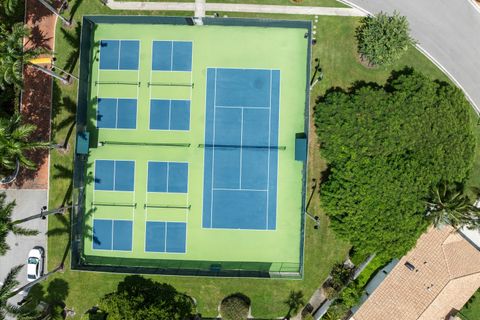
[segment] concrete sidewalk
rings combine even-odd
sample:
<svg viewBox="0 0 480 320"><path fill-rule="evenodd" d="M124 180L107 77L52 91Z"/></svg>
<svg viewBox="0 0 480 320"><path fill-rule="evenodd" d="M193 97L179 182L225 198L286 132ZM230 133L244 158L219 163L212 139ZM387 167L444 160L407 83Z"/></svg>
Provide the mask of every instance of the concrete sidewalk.
<svg viewBox="0 0 480 320"><path fill-rule="evenodd" d="M366 16L365 12L355 8L340 8L320 7L298 6L261 5L248 4L207 3L203 0L190 3L176 2L120 2L112 0L107 0L107 6L115 10L134 10L169 11L193 11L200 16L206 11L215 12L243 12L254 13L277 14L312 15L343 16Z"/></svg>

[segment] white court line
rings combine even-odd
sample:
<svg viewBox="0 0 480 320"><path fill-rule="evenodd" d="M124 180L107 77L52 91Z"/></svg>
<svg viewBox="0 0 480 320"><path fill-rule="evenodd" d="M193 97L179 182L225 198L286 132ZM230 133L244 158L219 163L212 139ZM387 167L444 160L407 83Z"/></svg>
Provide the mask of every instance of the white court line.
<svg viewBox="0 0 480 320"><path fill-rule="evenodd" d="M165 230L164 245L164 251L162 252L167 252L167 239L168 227L168 223L166 222L164 222Z"/></svg>
<svg viewBox="0 0 480 320"><path fill-rule="evenodd" d="M270 107L260 107L242 106L215 106L215 108L230 109L270 109Z"/></svg>
<svg viewBox="0 0 480 320"><path fill-rule="evenodd" d="M166 162L167 169L166 180L166 191L168 194L169 190L169 162Z"/></svg>
<svg viewBox="0 0 480 320"><path fill-rule="evenodd" d="M174 41L170 41L171 43L171 58L170 71L173 71L173 49Z"/></svg>
<svg viewBox="0 0 480 320"><path fill-rule="evenodd" d="M116 162L115 160L111 160L113 161L113 190L116 191L116 177L115 179L116 173Z"/></svg>
<svg viewBox="0 0 480 320"><path fill-rule="evenodd" d="M109 220L111 221L111 245L110 250L114 251L113 250L113 249L114 233L114 223L113 219Z"/></svg>
<svg viewBox="0 0 480 320"><path fill-rule="evenodd" d="M115 123L115 128L118 128L118 103L119 99L114 99L116 100L115 113L116 120Z"/></svg>
<svg viewBox="0 0 480 320"><path fill-rule="evenodd" d="M123 41L119 40L118 39L119 46L118 55L117 70L120 70L120 58L121 46L121 42Z"/></svg>
<svg viewBox="0 0 480 320"><path fill-rule="evenodd" d="M268 192L268 189L257 189L233 188L212 188L212 190L219 191L243 191L260 192Z"/></svg>
<svg viewBox="0 0 480 320"><path fill-rule="evenodd" d="M210 228L212 228L213 218L213 197L214 177L214 169L215 159L214 161L215 153L215 148L212 148L212 168L211 181L212 185L211 196L211 203L210 224ZM216 129L215 120L215 115L216 117L215 111L216 99L217 79L217 70L215 67L214 90L213 113L213 139L212 144L215 145L215 127Z"/></svg>
<svg viewBox="0 0 480 320"><path fill-rule="evenodd" d="M242 168L243 150L243 124L244 116L243 107L241 110L241 130L240 135L241 133L240 140L240 155L239 180L239 188L242 189Z"/></svg>
<svg viewBox="0 0 480 320"><path fill-rule="evenodd" d="M269 138L268 139L268 146L271 147L271 118L272 114L271 110L272 104L272 82L273 78L272 76L272 72L270 69L270 87L269 108L269 115L268 134ZM271 149L268 150L267 173L267 190L271 189L270 188L270 180L269 182L270 174L270 157ZM268 224L269 202L269 192L267 192L267 196L266 215L266 229L268 230Z"/></svg>
<svg viewBox="0 0 480 320"><path fill-rule="evenodd" d="M172 101L173 100L169 99L169 114L168 118L169 116L168 130L172 129L171 128L171 122L172 106Z"/></svg>

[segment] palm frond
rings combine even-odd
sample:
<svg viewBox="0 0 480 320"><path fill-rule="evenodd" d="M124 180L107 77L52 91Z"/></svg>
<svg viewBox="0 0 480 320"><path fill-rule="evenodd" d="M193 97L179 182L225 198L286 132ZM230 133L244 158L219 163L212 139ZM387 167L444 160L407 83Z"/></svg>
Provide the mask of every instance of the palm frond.
<svg viewBox="0 0 480 320"><path fill-rule="evenodd" d="M14 224L12 224L11 228L12 232L16 235L31 236L40 234L39 233L39 231L34 229L30 229L24 228Z"/></svg>

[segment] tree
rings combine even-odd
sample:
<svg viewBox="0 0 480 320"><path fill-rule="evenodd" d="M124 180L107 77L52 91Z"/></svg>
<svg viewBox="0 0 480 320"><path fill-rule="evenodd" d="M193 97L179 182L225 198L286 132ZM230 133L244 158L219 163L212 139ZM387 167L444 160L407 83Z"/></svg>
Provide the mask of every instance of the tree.
<svg viewBox="0 0 480 320"><path fill-rule="evenodd" d="M14 14L16 12L18 4L18 0L1 0L0 5L1 9L2 8L6 15L10 16Z"/></svg>
<svg viewBox="0 0 480 320"><path fill-rule="evenodd" d="M23 43L23 38L29 35L29 30L21 23L15 23L10 28L4 25L0 24L0 88L5 88L6 85L13 84L18 88L22 88L22 81L23 77L22 73L23 63L33 58L39 54L40 50L38 49L31 49L25 50Z"/></svg>
<svg viewBox="0 0 480 320"><path fill-rule="evenodd" d="M126 319L135 320L182 320L191 318L194 308L193 300L188 296L182 293L177 292L175 288L168 284L155 282L140 276L135 275L133 276L127 276L123 281L118 284L117 291L106 295L101 300L98 308L108 314L108 320L115 320Z"/></svg>
<svg viewBox="0 0 480 320"><path fill-rule="evenodd" d="M438 228L446 224L450 225L455 228L459 228L465 226L472 228L476 228L480 227L480 208L476 207L473 202L465 193L463 184L456 184L450 185L444 181L433 188L429 201L427 201L426 217L432 222L436 228Z"/></svg>
<svg viewBox="0 0 480 320"><path fill-rule="evenodd" d="M303 292L301 291L296 291L292 290L289 295L287 299L283 302L289 307L286 318L288 319L290 318L292 313L294 314L297 313L300 307L305 304Z"/></svg>
<svg viewBox="0 0 480 320"><path fill-rule="evenodd" d="M315 120L323 157L327 160L331 172L321 187L321 204L331 220L332 227L338 236L349 241L360 255L378 254L388 258L402 256L413 246L421 233L425 231L428 223L425 218L425 201L432 187L440 181L464 181L473 163L475 138L472 132L473 123L469 104L460 90L449 84L431 80L412 70L404 70L394 74L383 87L367 84L359 84L349 91L330 90L315 108Z"/></svg>
<svg viewBox="0 0 480 320"><path fill-rule="evenodd" d="M397 60L407 51L409 46L415 43L409 34L409 25L406 17L400 15L396 12L390 17L386 13L380 12L376 17L368 16L363 19L357 31L358 50L362 60L366 60L369 64L374 66L379 65L387 65Z"/></svg>
<svg viewBox="0 0 480 320"><path fill-rule="evenodd" d="M0 288L0 320L5 320L7 315L17 317L21 317L26 320L31 319L36 315L36 311L26 310L8 303L8 299L15 295L15 287L17 287L19 283L16 278L21 269L22 269L23 265L19 265L13 268L12 268L5 278Z"/></svg>
<svg viewBox="0 0 480 320"><path fill-rule="evenodd" d="M49 148L49 143L35 141L31 141L32 134L36 129L35 125L22 123L22 116L18 113L16 113L8 119L4 118L0 118L0 173L2 170L4 174L15 169L18 161L19 161L21 165L28 169L35 169L35 163L28 159L25 153L28 151L45 148Z"/></svg>
<svg viewBox="0 0 480 320"><path fill-rule="evenodd" d="M230 295L223 299L220 306L220 313L223 320L245 320L248 318L250 306L251 302L249 298L243 294L239 293L234 294Z"/></svg>
<svg viewBox="0 0 480 320"><path fill-rule="evenodd" d="M6 195L3 191L0 195L0 255L4 255L9 248L8 244L6 242L7 235L11 232L16 235L23 235L27 236L39 234L37 230L28 229L18 226L16 222L12 221L11 217L13 210L15 206L15 201L6 203Z"/></svg>

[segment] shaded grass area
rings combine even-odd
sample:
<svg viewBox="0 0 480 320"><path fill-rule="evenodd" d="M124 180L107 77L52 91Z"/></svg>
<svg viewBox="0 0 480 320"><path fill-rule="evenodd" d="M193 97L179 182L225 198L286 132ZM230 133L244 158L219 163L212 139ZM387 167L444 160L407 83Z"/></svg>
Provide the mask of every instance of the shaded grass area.
<svg viewBox="0 0 480 320"><path fill-rule="evenodd" d="M328 220L321 210L317 187L310 203L309 212L320 217L321 224L318 230L313 229L313 222L308 219L306 229L305 260L305 280L237 279L199 278L164 276L148 276L156 281L169 283L179 290L193 296L198 302L198 311L204 316L213 317L217 315L217 306L224 297L235 292L240 292L252 298L252 314L259 318L273 318L285 315L289 308L283 303L291 290L301 290L308 298L327 276L333 264L344 259L349 249L348 243L338 240L330 229ZM317 44L313 48L313 58L319 58L324 78L312 91L312 105L316 98L332 86L349 87L353 82L363 80L383 84L392 70L401 68L406 65L415 67L433 78L446 79L444 75L419 52L412 49L397 63L391 67L375 69L367 69L358 62L354 39L355 28L359 21L357 18L335 17L320 17L317 26ZM74 135L69 133L73 125L76 97L76 85L66 86L59 84L54 87L53 139L62 144L67 137L71 150L63 155L53 150L51 160L50 208L56 207L70 200ZM43 285L47 287L55 279L62 278L68 285L68 294L64 300L67 307L75 309L78 317L95 304L105 294L114 290L125 275L74 271L69 270L69 258L68 256L65 271L54 275ZM68 218L54 216L49 218L48 259L48 269L54 269L68 252L69 224ZM58 23L56 41L57 63L76 74L79 70L75 57L78 53L78 36L74 27L64 31ZM314 178L319 181L326 165L320 154L313 127L310 127L310 146L309 181ZM75 21L80 21L83 14L137 14L131 12L111 11L98 1L85 0L76 8ZM230 14L230 16L255 17L265 17L257 14ZM141 14L165 14L161 12L141 12ZM279 16L274 17L291 19L295 16ZM309 17L298 17L304 19Z"/></svg>

